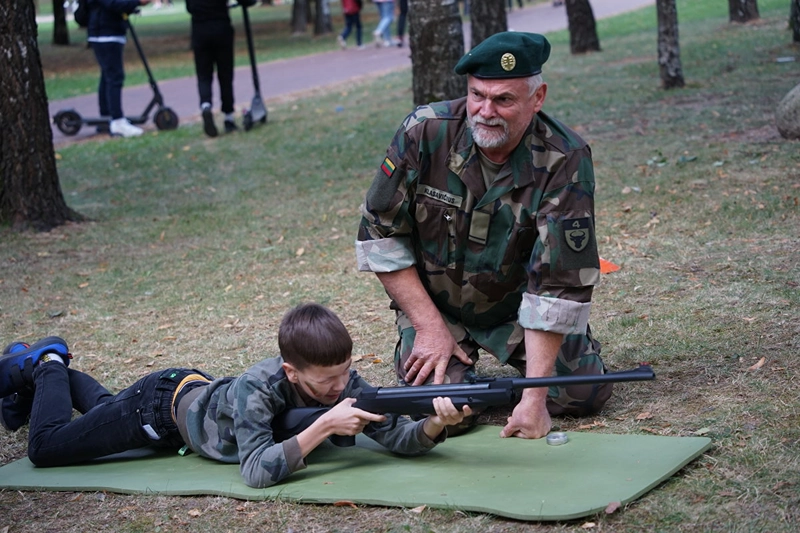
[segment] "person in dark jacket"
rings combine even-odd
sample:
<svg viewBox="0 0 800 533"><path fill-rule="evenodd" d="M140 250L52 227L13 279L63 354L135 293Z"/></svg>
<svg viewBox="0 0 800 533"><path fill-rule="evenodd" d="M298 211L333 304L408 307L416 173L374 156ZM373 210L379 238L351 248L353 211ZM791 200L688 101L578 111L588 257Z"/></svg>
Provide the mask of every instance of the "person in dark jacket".
<svg viewBox="0 0 800 533"><path fill-rule="evenodd" d="M234 66L234 31L228 12L227 0L186 0L186 7L191 16L191 44L194 56L200 102L205 132L209 137L216 137L218 133L212 113L212 84L215 65L220 89L221 110L224 114L224 129L227 134L237 129L234 119L234 97L233 88Z"/></svg>
<svg viewBox="0 0 800 533"><path fill-rule="evenodd" d="M98 94L100 116L110 117L109 132L115 136L129 137L141 135L144 130L131 124L123 114L121 98L125 75L124 71L123 52L126 41L127 23L123 16L134 12L141 6L149 4L151 0L89 0L87 6L89 10L89 23L87 29L88 41L93 50L101 71Z"/></svg>

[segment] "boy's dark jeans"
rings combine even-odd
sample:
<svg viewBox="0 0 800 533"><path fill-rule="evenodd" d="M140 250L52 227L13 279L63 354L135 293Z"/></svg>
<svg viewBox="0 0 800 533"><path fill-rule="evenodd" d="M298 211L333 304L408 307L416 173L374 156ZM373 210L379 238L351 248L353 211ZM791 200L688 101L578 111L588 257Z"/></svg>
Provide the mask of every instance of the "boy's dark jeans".
<svg viewBox="0 0 800 533"><path fill-rule="evenodd" d="M69 372L66 366L57 362L47 362L34 369L35 392L30 424L28 457L35 466L58 466L82 462L107 455L150 445L179 449L183 443L171 414L172 396L179 382L174 379L175 372L184 372L184 369L171 369L147 375L117 395L112 395L91 377L73 370ZM85 414L72 421L73 402L79 411L86 410ZM72 391L70 385L70 373L73 385Z"/></svg>

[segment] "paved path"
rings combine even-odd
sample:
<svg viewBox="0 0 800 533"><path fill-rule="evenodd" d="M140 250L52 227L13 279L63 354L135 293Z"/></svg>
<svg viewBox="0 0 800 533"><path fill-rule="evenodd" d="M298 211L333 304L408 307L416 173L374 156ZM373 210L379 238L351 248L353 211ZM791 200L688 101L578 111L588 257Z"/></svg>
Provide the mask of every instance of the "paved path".
<svg viewBox="0 0 800 533"><path fill-rule="evenodd" d="M356 78L412 67L408 48L376 48L369 46L363 50L338 50L298 58L262 63L258 67L262 96L269 108L269 100L295 93L343 82ZM564 7L553 8L549 3L512 10L508 14L508 28L518 31L545 33L566 28L567 22ZM179 116L181 125L199 120L199 107L195 77L168 80L156 80L165 102ZM596 19L608 17L653 4L655 0L591 0ZM50 102L49 109L51 117L60 109L73 108L83 116L92 117L97 116L97 96L92 94ZM123 88L123 106L129 116L142 112L153 96L149 84ZM254 94L250 66L236 68L234 88L237 110L248 106ZM95 127L84 126L76 136L65 136L53 125L53 140L56 147L95 135ZM214 87L215 108L219 106L219 97L215 82ZM151 119L144 127L149 129L155 128ZM365 27L364 34L370 37L370 30ZM469 33L469 25L465 23L465 33Z"/></svg>

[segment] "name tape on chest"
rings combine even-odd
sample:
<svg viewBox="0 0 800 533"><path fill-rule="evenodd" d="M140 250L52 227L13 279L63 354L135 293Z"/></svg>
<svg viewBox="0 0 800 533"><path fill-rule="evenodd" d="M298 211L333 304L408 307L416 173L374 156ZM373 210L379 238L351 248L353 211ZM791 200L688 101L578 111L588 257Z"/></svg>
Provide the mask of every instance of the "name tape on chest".
<svg viewBox="0 0 800 533"><path fill-rule="evenodd" d="M460 207L463 200L461 196L454 195L450 193L436 189L425 184L420 191L420 194L455 207Z"/></svg>

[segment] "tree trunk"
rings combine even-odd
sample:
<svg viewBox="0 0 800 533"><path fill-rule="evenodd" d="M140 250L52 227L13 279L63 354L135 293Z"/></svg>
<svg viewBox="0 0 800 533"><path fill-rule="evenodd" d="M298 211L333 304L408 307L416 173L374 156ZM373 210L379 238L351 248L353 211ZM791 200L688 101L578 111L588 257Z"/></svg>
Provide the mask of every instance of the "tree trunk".
<svg viewBox="0 0 800 533"><path fill-rule="evenodd" d="M759 13L757 4L757 0L728 0L729 6L729 18L731 23L746 23L750 21L759 19Z"/></svg>
<svg viewBox="0 0 800 533"><path fill-rule="evenodd" d="M505 5L505 0L474 0L470 1L471 37L470 48L473 48L479 44L488 37L496 33L507 31L508 27Z"/></svg>
<svg viewBox="0 0 800 533"><path fill-rule="evenodd" d="M588 52L601 50L596 30L596 24L592 9L589 0L566 0L566 12L568 20L568 28L570 35L570 49L572 54L580 54Z"/></svg>
<svg viewBox="0 0 800 533"><path fill-rule="evenodd" d="M658 27L658 59L663 89L682 88L685 84L682 72L678 32L678 22L676 0L656 0Z"/></svg>
<svg viewBox="0 0 800 533"><path fill-rule="evenodd" d="M792 0L791 4L790 13L789 25L793 35L793 43L800 43L800 0Z"/></svg>
<svg viewBox="0 0 800 533"><path fill-rule="evenodd" d="M305 33L308 22L307 11L307 0L294 0L292 9L291 28L293 34L301 34Z"/></svg>
<svg viewBox="0 0 800 533"><path fill-rule="evenodd" d="M464 53L464 40L462 23L457 2L450 0L410 0L409 11L409 41L412 61L413 97L415 105L422 105L434 101L454 99L466 95L466 77L455 74L453 69Z"/></svg>
<svg viewBox="0 0 800 533"><path fill-rule="evenodd" d="M45 231L71 220L81 220L81 216L70 209L66 204L60 187L52 141L52 134L46 93L38 46L34 4L30 0L0 2L0 54L3 58L3 74L0 78L0 176L0 219L18 230L31 228Z"/></svg>
<svg viewBox="0 0 800 533"><path fill-rule="evenodd" d="M52 0L52 4L54 20L53 31L53 45L69 45L70 43L69 34L66 17L66 11L63 0Z"/></svg>
<svg viewBox="0 0 800 533"><path fill-rule="evenodd" d="M315 0L314 35L317 36L331 33L333 30L330 11L329 0Z"/></svg>

